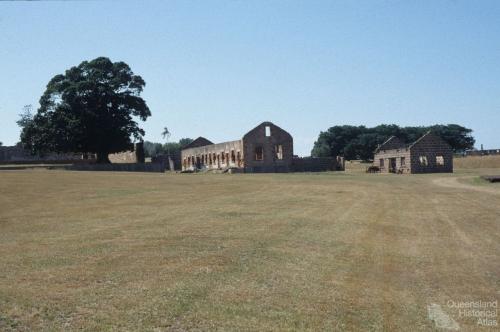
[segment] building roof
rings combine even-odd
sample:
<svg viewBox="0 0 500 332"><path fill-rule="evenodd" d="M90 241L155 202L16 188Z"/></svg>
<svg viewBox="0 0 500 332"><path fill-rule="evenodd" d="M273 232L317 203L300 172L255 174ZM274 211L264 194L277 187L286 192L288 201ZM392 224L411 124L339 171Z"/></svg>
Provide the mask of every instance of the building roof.
<svg viewBox="0 0 500 332"><path fill-rule="evenodd" d="M264 121L246 133L243 137L243 139L254 132L255 131L259 130L261 127L270 126L271 126L287 134L291 137L291 135L286 131L280 127L269 121Z"/></svg>
<svg viewBox="0 0 500 332"><path fill-rule="evenodd" d="M214 143L205 138L200 136L200 137L197 138L190 143L182 147L181 150L183 150L191 148L209 145L215 144Z"/></svg>
<svg viewBox="0 0 500 332"><path fill-rule="evenodd" d="M449 144L445 141L438 135L435 134L431 131L429 131L426 133L414 142L409 145L409 148L411 148L427 138L432 137L441 141L441 143L442 143L449 146Z"/></svg>
<svg viewBox="0 0 500 332"><path fill-rule="evenodd" d="M410 149L418 144L423 141L429 138L433 138L439 140L443 144L449 146L449 144L445 141L438 135L434 134L432 131L428 131L423 135L415 141L408 145L406 145L403 141L396 137L392 136L378 147L375 151L375 154L383 150L389 150L406 148Z"/></svg>
<svg viewBox="0 0 500 332"><path fill-rule="evenodd" d="M431 131L429 131L427 132L415 141L409 145L409 148L413 147L415 145L431 134Z"/></svg>
<svg viewBox="0 0 500 332"><path fill-rule="evenodd" d="M381 150L388 150L404 148L406 147L405 143L402 140L395 136L391 136L390 138L380 145L379 145L375 151L375 153L377 153Z"/></svg>

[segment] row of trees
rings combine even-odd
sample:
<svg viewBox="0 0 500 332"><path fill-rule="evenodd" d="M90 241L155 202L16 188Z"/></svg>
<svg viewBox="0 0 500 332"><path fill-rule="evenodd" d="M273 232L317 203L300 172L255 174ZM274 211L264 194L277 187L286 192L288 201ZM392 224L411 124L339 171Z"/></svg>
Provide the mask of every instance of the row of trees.
<svg viewBox="0 0 500 332"><path fill-rule="evenodd" d="M168 142L164 144L147 141L144 142L144 147L145 157L154 157L160 155L168 155L172 156L180 153L181 148L185 145L190 143L194 140L190 138L182 138L177 142Z"/></svg>
<svg viewBox="0 0 500 332"><path fill-rule="evenodd" d="M449 144L457 154L473 147L476 140L471 136L472 130L456 124L449 124L447 125L437 125L425 127L400 127L396 125L381 125L371 128L363 126L353 126L347 125L330 127L327 131L320 133L318 139L314 144L311 155L317 157L344 156L346 160L353 160L357 159L366 160L372 160L374 152L376 148L390 137L395 136L407 143L413 142L430 130L437 134Z"/></svg>

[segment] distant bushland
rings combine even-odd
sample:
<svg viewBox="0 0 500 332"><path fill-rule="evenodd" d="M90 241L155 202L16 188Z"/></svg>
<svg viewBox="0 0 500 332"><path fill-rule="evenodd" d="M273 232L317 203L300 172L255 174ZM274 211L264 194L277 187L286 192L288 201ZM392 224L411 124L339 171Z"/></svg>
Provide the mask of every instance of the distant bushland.
<svg viewBox="0 0 500 332"><path fill-rule="evenodd" d="M347 160L353 160L357 159L366 160L371 160L375 149L391 136L395 136L401 139L408 144L415 141L427 132L431 131L438 135L450 145L456 153L462 152L473 148L475 140L471 134L473 130L456 124L440 125L413 127L401 127L397 125L389 125L383 124L375 127L355 126L348 125L336 126L331 127L325 131L321 131L310 154L315 157L329 157L342 156Z"/></svg>
<svg viewBox="0 0 500 332"><path fill-rule="evenodd" d="M194 140L190 138L182 138L177 142L170 142L165 144L147 141L144 142L144 147L145 157L149 158L154 157L160 155L165 155L168 153L172 155L178 154L183 146L190 143Z"/></svg>

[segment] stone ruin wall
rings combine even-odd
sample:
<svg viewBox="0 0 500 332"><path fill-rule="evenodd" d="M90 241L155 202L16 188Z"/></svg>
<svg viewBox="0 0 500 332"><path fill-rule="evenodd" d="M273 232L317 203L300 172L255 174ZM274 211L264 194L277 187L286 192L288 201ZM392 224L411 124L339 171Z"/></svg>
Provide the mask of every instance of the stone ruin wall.
<svg viewBox="0 0 500 332"><path fill-rule="evenodd" d="M143 142L139 142L134 144L132 149L128 151L121 152L119 153L109 154L108 157L111 163L144 163L145 161Z"/></svg>
<svg viewBox="0 0 500 332"><path fill-rule="evenodd" d="M89 156L81 153L50 153L43 155L33 155L28 151L19 146L0 146L0 164L32 164L37 163L41 164L46 163L57 163L59 164L64 163L68 163L83 162L88 161Z"/></svg>
<svg viewBox="0 0 500 332"><path fill-rule="evenodd" d="M433 134L430 134L417 141L414 145L410 147L411 155L411 173L453 173L453 152L450 146L437 136ZM425 156L427 160L428 165L422 165L420 158L421 156ZM437 161L438 157L443 159L444 165L439 165Z"/></svg>
<svg viewBox="0 0 500 332"><path fill-rule="evenodd" d="M244 155L246 156L244 167L246 172L253 172L257 173L264 172L288 172L292 171L293 148L293 138L289 133L270 122L264 122L244 135L243 140ZM256 159L256 149L262 149L263 154L261 160ZM282 149L278 156L277 149Z"/></svg>
<svg viewBox="0 0 500 332"><path fill-rule="evenodd" d="M385 173L389 173L389 165L391 157L396 159L396 169L401 171L403 173L411 173L410 150L405 147L405 148L385 150L381 150L379 153L375 154L373 164L374 166L378 166L380 168L380 172ZM383 162L380 160L383 159Z"/></svg>
<svg viewBox="0 0 500 332"><path fill-rule="evenodd" d="M294 172L310 172L333 171L345 171L345 163L344 158L340 157L335 158L331 157L294 157L292 161L292 166L291 170Z"/></svg>
<svg viewBox="0 0 500 332"><path fill-rule="evenodd" d="M196 147L186 149L181 151L182 170L209 169L208 170L214 169L227 168L233 167L238 168L243 167L244 160L242 144L242 140L236 140L227 142Z"/></svg>

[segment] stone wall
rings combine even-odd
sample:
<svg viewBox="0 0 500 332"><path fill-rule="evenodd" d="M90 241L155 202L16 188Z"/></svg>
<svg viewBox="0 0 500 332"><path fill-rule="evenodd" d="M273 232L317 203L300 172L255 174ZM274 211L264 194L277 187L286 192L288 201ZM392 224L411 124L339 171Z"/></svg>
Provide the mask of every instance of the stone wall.
<svg viewBox="0 0 500 332"><path fill-rule="evenodd" d="M293 138L289 133L270 122L264 122L247 133L242 139L243 143L245 162L244 166L245 172L288 172L292 170L293 148ZM262 150L262 160L257 156Z"/></svg>
<svg viewBox="0 0 500 332"><path fill-rule="evenodd" d="M111 163L134 163L138 160L134 151L126 151L118 153L110 154L109 153L108 157Z"/></svg>
<svg viewBox="0 0 500 332"><path fill-rule="evenodd" d="M112 171L135 172L164 172L165 168L163 164L159 163L118 163L114 164L77 164L70 166L65 167L66 170L83 171Z"/></svg>
<svg viewBox="0 0 500 332"><path fill-rule="evenodd" d="M168 160L167 155L158 155L151 158L151 162L154 163L162 163L165 165L165 169L168 170L174 171L175 170L181 170L182 168L181 154L180 150L170 154L170 158L173 163L173 169L170 169L170 164Z"/></svg>
<svg viewBox="0 0 500 332"><path fill-rule="evenodd" d="M387 173L391 171L390 163L392 158L395 162L395 168L393 172L407 173L411 173L411 161L410 150L407 148L398 149L383 150L374 155L374 160L373 165L379 167L382 173Z"/></svg>
<svg viewBox="0 0 500 332"><path fill-rule="evenodd" d="M241 139L240 140L232 141L185 149L181 150L182 164L182 170L187 171L187 170L204 169L213 169L230 168L232 167L239 168L243 167L243 160L244 160L242 143Z"/></svg>
<svg viewBox="0 0 500 332"><path fill-rule="evenodd" d="M292 172L310 172L333 171L340 171L344 170L344 165L343 158L323 157L319 158L307 157L304 158L294 157L292 161Z"/></svg>
<svg viewBox="0 0 500 332"><path fill-rule="evenodd" d="M450 146L438 136L429 132L410 146L411 158L411 173L449 173L453 172L453 152ZM426 157L426 162L422 162L422 158ZM439 163L440 159L442 162L441 166Z"/></svg>
<svg viewBox="0 0 500 332"><path fill-rule="evenodd" d="M33 155L28 151L19 146L0 146L0 164L32 164L36 163L43 164L59 163L57 164L65 163L84 162L88 160L84 157L88 157L80 153L66 153L62 154L54 153L49 153L41 156Z"/></svg>
<svg viewBox="0 0 500 332"><path fill-rule="evenodd" d="M145 161L143 143L139 142L134 144L132 149L128 151L121 152L119 153L109 154L108 157L111 163L144 163Z"/></svg>

